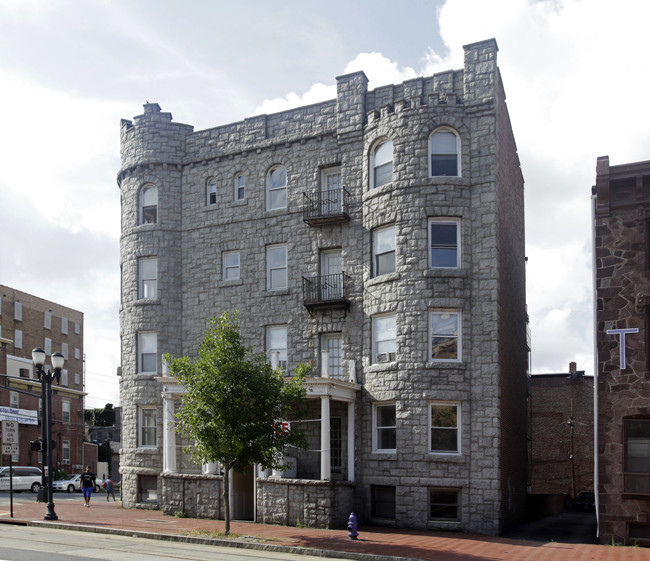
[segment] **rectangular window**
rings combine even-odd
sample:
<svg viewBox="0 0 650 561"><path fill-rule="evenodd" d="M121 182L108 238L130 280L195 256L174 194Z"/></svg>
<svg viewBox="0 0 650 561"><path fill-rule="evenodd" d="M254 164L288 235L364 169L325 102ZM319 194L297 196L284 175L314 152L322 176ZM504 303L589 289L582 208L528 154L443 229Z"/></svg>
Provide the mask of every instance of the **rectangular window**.
<svg viewBox="0 0 650 561"><path fill-rule="evenodd" d="M19 408L19 395L18 393L14 391L10 391L10 407L13 408Z"/></svg>
<svg viewBox="0 0 650 561"><path fill-rule="evenodd" d="M460 312L452 311L441 311L430 311L430 333L431 349L430 360L435 361L461 361L461 321Z"/></svg>
<svg viewBox="0 0 650 561"><path fill-rule="evenodd" d="M288 285L287 278L287 247L283 245L267 246L267 290L273 290L286 289Z"/></svg>
<svg viewBox="0 0 650 561"><path fill-rule="evenodd" d="M157 433L157 412L155 408L139 408L139 422L140 426L139 437L139 447L156 447L157 443L156 441Z"/></svg>
<svg viewBox="0 0 650 561"><path fill-rule="evenodd" d="M70 441L68 440L62 440L62 462L65 466L70 464Z"/></svg>
<svg viewBox="0 0 650 561"><path fill-rule="evenodd" d="M74 358L78 360L79 358L80 360L80 350L79 348L75 348L74 351Z"/></svg>
<svg viewBox="0 0 650 561"><path fill-rule="evenodd" d="M68 333L68 319L64 317L62 317L61 320L61 333L67 335Z"/></svg>
<svg viewBox="0 0 650 561"><path fill-rule="evenodd" d="M287 326L268 326L266 329L266 343L267 355L272 366L277 356L278 363L276 367L286 369L287 365Z"/></svg>
<svg viewBox="0 0 650 561"><path fill-rule="evenodd" d="M390 273L395 272L396 266L395 251L396 247L395 236L395 225L377 229L373 231L373 276L377 276Z"/></svg>
<svg viewBox="0 0 650 561"><path fill-rule="evenodd" d="M372 363L384 363L396 361L396 314L386 314L373 317L373 342Z"/></svg>
<svg viewBox="0 0 650 561"><path fill-rule="evenodd" d="M267 176L267 210L273 210L287 207L287 178L286 169L280 165L271 169Z"/></svg>
<svg viewBox="0 0 650 561"><path fill-rule="evenodd" d="M75 334L80 334L80 324L75 322L74 326L74 330Z"/></svg>
<svg viewBox="0 0 650 561"><path fill-rule="evenodd" d="M157 299L157 257L143 257L138 258L139 292L138 298L142 299Z"/></svg>
<svg viewBox="0 0 650 561"><path fill-rule="evenodd" d="M396 491L394 486L371 485L371 510L372 516L376 518L395 519L396 515Z"/></svg>
<svg viewBox="0 0 650 561"><path fill-rule="evenodd" d="M43 348L46 354L47 355L51 355L52 351L52 340L49 338L44 338L44 344Z"/></svg>
<svg viewBox="0 0 650 561"><path fill-rule="evenodd" d="M332 417L330 420L330 461L331 471L334 473L341 473L342 469L342 442L341 419L340 417Z"/></svg>
<svg viewBox="0 0 650 561"><path fill-rule="evenodd" d="M62 422L65 423L69 424L71 419L70 413L71 411L71 404L69 400L62 400Z"/></svg>
<svg viewBox="0 0 650 561"><path fill-rule="evenodd" d="M235 201L245 200L245 175L241 174L237 174L234 179L234 197Z"/></svg>
<svg viewBox="0 0 650 561"><path fill-rule="evenodd" d="M68 384L69 380L68 371L67 369L62 369L61 372L61 377L60 381L61 385L66 387L70 384Z"/></svg>
<svg viewBox="0 0 650 561"><path fill-rule="evenodd" d="M52 311L45 311L44 314L44 328L50 330L51 330L52 315Z"/></svg>
<svg viewBox="0 0 650 561"><path fill-rule="evenodd" d="M81 385L80 384L80 375L79 373L75 373L74 376L74 384L77 386Z"/></svg>
<svg viewBox="0 0 650 561"><path fill-rule="evenodd" d="M459 520L459 497L460 493L458 489L447 489L435 488L429 490L429 518L435 520Z"/></svg>
<svg viewBox="0 0 650 561"><path fill-rule="evenodd" d="M460 232L460 222L457 220L441 220L438 219L429 221L430 268L458 268L460 265L460 255L459 246Z"/></svg>
<svg viewBox="0 0 650 561"><path fill-rule="evenodd" d="M157 373L157 333L153 332L142 332L138 334L138 373Z"/></svg>
<svg viewBox="0 0 650 561"><path fill-rule="evenodd" d="M20 368L19 371L19 377L22 378L29 379L30 377L30 370L27 368Z"/></svg>
<svg viewBox="0 0 650 561"><path fill-rule="evenodd" d="M435 453L454 454L460 453L460 441L459 437L460 417L460 408L459 404L453 403L430 403L430 447L429 452Z"/></svg>
<svg viewBox="0 0 650 561"><path fill-rule="evenodd" d="M625 419L624 424L625 445L624 470L624 491L628 493L650 494L650 419Z"/></svg>
<svg viewBox="0 0 650 561"><path fill-rule="evenodd" d="M22 303L20 302L14 302L14 320L17 321L22 321Z"/></svg>
<svg viewBox="0 0 650 561"><path fill-rule="evenodd" d="M240 278L240 256L239 252L228 252L223 254L223 280L231 280Z"/></svg>
<svg viewBox="0 0 650 561"><path fill-rule="evenodd" d="M394 453L396 450L396 403L383 403L381 404L374 404L373 409L373 423L374 427L373 436L373 452Z"/></svg>
<svg viewBox="0 0 650 561"><path fill-rule="evenodd" d="M216 205L217 193L217 186L215 180L209 180L206 186L206 193L207 199L206 203L208 206L212 205Z"/></svg>
<svg viewBox="0 0 650 561"><path fill-rule="evenodd" d="M340 333L334 334L323 334L321 338L321 349L327 351L328 351L328 358L327 371L330 377L340 379L342 376L342 363L341 348L342 338Z"/></svg>
<svg viewBox="0 0 650 561"><path fill-rule="evenodd" d="M16 329L14 333L14 347L17 349L21 349L23 345L23 334L22 330L20 330Z"/></svg>
<svg viewBox="0 0 650 561"><path fill-rule="evenodd" d="M62 349L61 352L63 355L65 360L67 361L68 359L68 352L69 352L67 343L62 343L61 345Z"/></svg>

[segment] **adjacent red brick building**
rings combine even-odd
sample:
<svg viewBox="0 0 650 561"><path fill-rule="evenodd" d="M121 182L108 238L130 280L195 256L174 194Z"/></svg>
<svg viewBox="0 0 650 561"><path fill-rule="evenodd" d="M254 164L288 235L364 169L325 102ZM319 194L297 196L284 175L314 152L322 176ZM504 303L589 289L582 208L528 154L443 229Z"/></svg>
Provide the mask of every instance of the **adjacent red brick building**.
<svg viewBox="0 0 650 561"><path fill-rule="evenodd" d="M575 362L570 362L568 373L539 374L531 376L531 494L537 506L546 511L563 509L568 499L573 499L581 493L594 491L593 432L593 378L585 376L583 371L578 371Z"/></svg>
<svg viewBox="0 0 650 561"><path fill-rule="evenodd" d="M650 161L610 166L609 157L598 158L596 184L592 191L595 208L595 239L597 379L597 480L599 528L601 542L650 545L650 375L648 358L650 294Z"/></svg>
<svg viewBox="0 0 650 561"><path fill-rule="evenodd" d="M60 383L53 385L52 400L52 436L55 443L53 450L53 461L57 469L72 473L81 472L84 461L82 445L84 438L84 363L83 340L83 313L0 284L0 419L19 420L19 454L13 456L13 464L41 466L40 452L30 450L30 441L38 440L42 436L41 413L41 384L38 380L30 352L36 347L44 348L49 358L53 352L60 352L66 357ZM6 463L8 457L3 455L0 462Z"/></svg>

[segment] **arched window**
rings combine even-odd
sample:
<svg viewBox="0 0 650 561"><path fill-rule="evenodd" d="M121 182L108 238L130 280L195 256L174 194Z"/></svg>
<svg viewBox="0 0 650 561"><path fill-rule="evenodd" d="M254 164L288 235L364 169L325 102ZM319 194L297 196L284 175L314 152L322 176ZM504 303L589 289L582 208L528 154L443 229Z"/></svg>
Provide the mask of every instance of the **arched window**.
<svg viewBox="0 0 650 561"><path fill-rule="evenodd" d="M287 185L287 179L286 168L282 166L276 166L270 170L267 176L267 210L286 208L287 204L287 195L286 191Z"/></svg>
<svg viewBox="0 0 650 561"><path fill-rule="evenodd" d="M431 176L459 176L461 167L460 164L460 144L458 135L453 131L449 129L443 129L435 132L431 135L430 140L431 170Z"/></svg>
<svg viewBox="0 0 650 561"><path fill-rule="evenodd" d="M217 187L216 180L212 178L209 178L206 184L206 203L208 206L212 205L216 205L217 197Z"/></svg>
<svg viewBox="0 0 650 561"><path fill-rule="evenodd" d="M157 187L150 185L143 188L140 192L140 201L139 218L140 224L153 224L157 223L158 192Z"/></svg>
<svg viewBox="0 0 650 561"><path fill-rule="evenodd" d="M234 178L234 200L236 201L245 200L245 175L242 173L237 173Z"/></svg>
<svg viewBox="0 0 650 561"><path fill-rule="evenodd" d="M384 140L377 145L372 152L371 163L371 188L376 188L393 181L393 144L391 140Z"/></svg>

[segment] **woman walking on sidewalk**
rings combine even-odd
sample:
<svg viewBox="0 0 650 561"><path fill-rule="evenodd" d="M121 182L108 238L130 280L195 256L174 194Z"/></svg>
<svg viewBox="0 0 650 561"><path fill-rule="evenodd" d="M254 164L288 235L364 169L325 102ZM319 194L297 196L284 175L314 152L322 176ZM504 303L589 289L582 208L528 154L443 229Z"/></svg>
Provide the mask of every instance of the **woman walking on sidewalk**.
<svg viewBox="0 0 650 561"><path fill-rule="evenodd" d="M90 467L86 466L85 472L81 476L81 487L85 503L84 507L89 507L92 493L96 484L96 478L95 474L90 471Z"/></svg>

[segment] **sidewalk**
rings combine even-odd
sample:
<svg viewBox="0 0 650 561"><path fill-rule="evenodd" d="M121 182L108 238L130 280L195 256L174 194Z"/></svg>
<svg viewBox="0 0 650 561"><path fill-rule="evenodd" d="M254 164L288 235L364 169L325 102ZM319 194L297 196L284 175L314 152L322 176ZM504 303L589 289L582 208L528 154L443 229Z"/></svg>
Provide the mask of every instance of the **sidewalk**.
<svg viewBox="0 0 650 561"><path fill-rule="evenodd" d="M650 549L583 544L547 543L467 534L361 527L358 541L349 540L344 530L327 530L258 524L250 522L232 522L230 532L242 535L236 539L204 540L210 543L240 547L294 551L302 549L304 553L328 556L328 552L336 552L349 559L387 560L391 557L418 559L429 561L511 561L515 560L538 561L650 561ZM171 539L201 542L207 537L199 532L224 531L224 521L165 516L157 510L123 509L120 502L108 502L100 495L93 498L90 508L84 508L82 499L55 503L55 511L59 520L54 522L46 522L42 519L47 509L44 504L34 502L14 504L14 519L10 518L9 505L0 506L0 522L29 524L34 526L45 525L79 530L122 534L159 539Z"/></svg>

